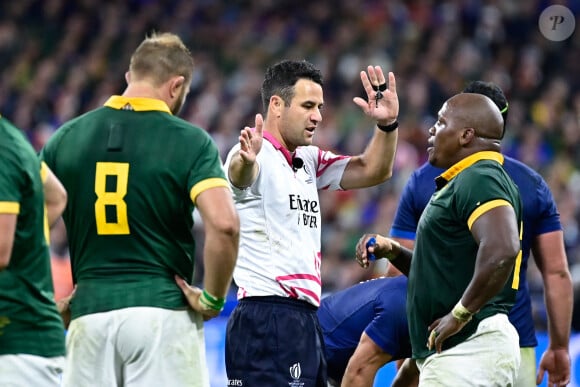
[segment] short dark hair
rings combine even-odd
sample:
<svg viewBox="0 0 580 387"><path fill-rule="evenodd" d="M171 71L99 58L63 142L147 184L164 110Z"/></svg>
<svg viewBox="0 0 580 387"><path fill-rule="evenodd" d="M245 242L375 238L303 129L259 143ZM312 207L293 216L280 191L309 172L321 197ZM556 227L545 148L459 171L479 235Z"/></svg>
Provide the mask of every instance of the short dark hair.
<svg viewBox="0 0 580 387"><path fill-rule="evenodd" d="M294 86L299 79L308 79L322 86L323 84L322 72L311 63L305 60L295 61L297 60L284 60L269 67L266 71L265 77L262 85L261 92L263 106L265 113L267 111L270 99L274 94L280 96L286 105L289 105L295 93Z"/></svg>
<svg viewBox="0 0 580 387"><path fill-rule="evenodd" d="M472 81L464 88L463 93L473 93L485 95L493 101L499 109L504 121L504 125L502 133L501 138L503 138L505 134L507 124L508 108L509 105L506 97L502 89L497 85L491 82L477 81Z"/></svg>

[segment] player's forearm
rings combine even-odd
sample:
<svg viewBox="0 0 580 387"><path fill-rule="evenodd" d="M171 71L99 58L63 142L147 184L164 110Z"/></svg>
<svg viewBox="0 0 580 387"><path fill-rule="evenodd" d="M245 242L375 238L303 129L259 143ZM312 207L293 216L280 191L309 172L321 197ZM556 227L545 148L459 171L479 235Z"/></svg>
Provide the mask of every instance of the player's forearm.
<svg viewBox="0 0 580 387"><path fill-rule="evenodd" d="M240 228L239 219L235 213L232 213L228 221L222 221L219 226L212 225L208 225L206 232L205 242L203 255L204 259L204 288L211 294L216 297L224 297L227 293L232 280L232 276L238 253L239 236Z"/></svg>
<svg viewBox="0 0 580 387"><path fill-rule="evenodd" d="M395 256L389 260L392 265L396 267L400 272L408 277L410 269L413 251L401 245L400 245L395 248L399 251L394 250Z"/></svg>
<svg viewBox="0 0 580 387"><path fill-rule="evenodd" d="M386 133L376 128L374 134L364 152L363 156L367 164L367 169L372 177L376 179L375 185L385 181L392 176L398 136L398 130Z"/></svg>
<svg viewBox="0 0 580 387"><path fill-rule="evenodd" d="M7 268L10 262L13 247L16 233L17 218L17 214L0 214L0 271L1 271Z"/></svg>
<svg viewBox="0 0 580 387"><path fill-rule="evenodd" d="M6 269L7 268L10 261L10 252L8 252L4 251L0 246L0 271L2 271Z"/></svg>
<svg viewBox="0 0 580 387"><path fill-rule="evenodd" d="M351 158L341 181L341 186L345 189L350 189L363 188L377 185L387 180L392 176L398 135L397 130L387 133L375 128L374 134L364 152L357 156Z"/></svg>
<svg viewBox="0 0 580 387"><path fill-rule="evenodd" d="M0 271L1 271L7 268L10 262L13 244L13 237L8 240L5 240L9 238L1 238L0 236Z"/></svg>
<svg viewBox="0 0 580 387"><path fill-rule="evenodd" d="M545 301L548 317L548 327L550 342L549 344L551 348L568 348L573 306L573 286L569 270L565 270L561 273L555 274L550 274L544 279L545 289Z"/></svg>
<svg viewBox="0 0 580 387"><path fill-rule="evenodd" d="M534 238L532 248L533 256L542 275L544 286L544 293L545 303L548 315L548 326L550 341L550 348L568 348L568 343L570 334L571 318L573 307L573 287L570 273L568 269L568 264L566 255L562 230L557 230L552 232L544 233L539 235Z"/></svg>
<svg viewBox="0 0 580 387"><path fill-rule="evenodd" d="M66 206L66 201L63 203L46 203L47 214L47 218L49 226L52 227L54 224L59 218L63 212Z"/></svg>
<svg viewBox="0 0 580 387"><path fill-rule="evenodd" d="M345 374L342 380L341 387L350 387L354 386L361 387L372 387L374 382L375 375L378 370L379 369L371 365L362 365L359 367L353 367L349 364L345 372Z"/></svg>
<svg viewBox="0 0 580 387"><path fill-rule="evenodd" d="M480 244L478 253L475 271L472 279L465 291L461 299L463 306L473 313L478 311L490 300L501 291L509 277L513 269L515 261L515 254L512 258L504 255L499 255L496 251L503 251L503 249L496 250Z"/></svg>
<svg viewBox="0 0 580 387"><path fill-rule="evenodd" d="M242 188L246 188L252 185L256 178L258 170L258 164L255 162L249 163L245 162L242 158L239 154L234 155L230 163L228 172L230 180L235 187Z"/></svg>
<svg viewBox="0 0 580 387"><path fill-rule="evenodd" d="M390 387L414 387L418 386L419 372L416 365L415 360L411 359L406 359L403 364L399 369Z"/></svg>
<svg viewBox="0 0 580 387"><path fill-rule="evenodd" d="M46 176L43 182L43 186L45 199L45 203L47 211L47 217L49 225L52 226L61 215L65 208L67 203L67 193L64 187L48 167L45 167L44 172Z"/></svg>
<svg viewBox="0 0 580 387"><path fill-rule="evenodd" d="M233 271L236 261L238 252L239 232L239 228L233 227L228 231L217 232L206 235L204 250L204 288L212 295L216 297L225 297L231 283Z"/></svg>
<svg viewBox="0 0 580 387"><path fill-rule="evenodd" d="M224 298L230 285L233 270L236 260L238 250L240 223L231 194L230 190L222 186L205 189L195 197L195 204L201 216L205 233L203 258L204 262L204 289L215 298Z"/></svg>

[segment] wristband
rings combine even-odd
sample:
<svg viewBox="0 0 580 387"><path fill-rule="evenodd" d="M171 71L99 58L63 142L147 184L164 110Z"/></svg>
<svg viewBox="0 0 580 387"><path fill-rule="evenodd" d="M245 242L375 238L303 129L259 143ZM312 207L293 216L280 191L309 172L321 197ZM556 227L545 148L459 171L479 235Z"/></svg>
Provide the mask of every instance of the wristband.
<svg viewBox="0 0 580 387"><path fill-rule="evenodd" d="M225 298L221 298L215 297L213 296L204 289L201 296L199 300L201 304L202 304L209 309L216 311L222 311L224 307L225 303Z"/></svg>
<svg viewBox="0 0 580 387"><path fill-rule="evenodd" d="M377 127L382 131L387 133L395 130L398 128L399 124L397 120L394 121L394 122L388 125L381 125L377 123Z"/></svg>
<svg viewBox="0 0 580 387"><path fill-rule="evenodd" d="M453 317L459 321L463 323L465 323L469 322L474 314L462 305L461 300L454 306L454 307L451 313L452 313Z"/></svg>
<svg viewBox="0 0 580 387"><path fill-rule="evenodd" d="M401 247L400 243L394 240L390 240L391 244L391 250L386 254L385 258L386 258L390 261L392 261L396 259L400 253L401 251ZM396 246L398 250L398 252L396 253L394 252L392 248Z"/></svg>

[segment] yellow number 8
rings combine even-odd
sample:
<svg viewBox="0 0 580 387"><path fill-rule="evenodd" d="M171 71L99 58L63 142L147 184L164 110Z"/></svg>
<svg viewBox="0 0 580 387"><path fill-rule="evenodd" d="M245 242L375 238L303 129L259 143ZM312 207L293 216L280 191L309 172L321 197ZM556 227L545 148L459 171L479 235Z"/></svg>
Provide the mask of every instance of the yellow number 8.
<svg viewBox="0 0 580 387"><path fill-rule="evenodd" d="M127 212L127 203L123 200L127 192L129 167L129 163L105 162L96 162L95 191L97 198L95 205L95 216L98 235L125 235L130 234ZM107 222L106 211L106 206L114 206L116 213L116 222ZM106 180L107 176L116 176L116 187L115 191L106 191Z"/></svg>

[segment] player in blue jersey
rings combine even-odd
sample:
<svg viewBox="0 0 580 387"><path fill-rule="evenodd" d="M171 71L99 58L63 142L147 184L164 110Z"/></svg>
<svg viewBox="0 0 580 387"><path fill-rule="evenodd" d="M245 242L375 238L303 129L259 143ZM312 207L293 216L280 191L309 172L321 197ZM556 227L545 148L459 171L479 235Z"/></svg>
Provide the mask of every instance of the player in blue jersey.
<svg viewBox="0 0 580 387"><path fill-rule="evenodd" d="M372 386L377 371L388 362L410 356L411 348L405 310L407 279L404 275L390 278L385 277L363 282L323 298L317 312L324 339L328 374L331 384L354 386Z"/></svg>
<svg viewBox="0 0 580 387"><path fill-rule="evenodd" d="M562 227L554 200L547 184L539 174L522 163L506 156L504 163L504 168L519 188L524 208L523 215L522 263L519 275L520 281L516 302L509 315L509 319L518 332L520 338L521 364L515 387L526 387L541 383L545 372L549 372L549 385L566 385L570 378L570 360L568 348L570 332L573 295L571 277L569 272L564 248ZM404 189L389 236L408 248L413 248L418 221L435 189L434 179L444 171L427 163L412 173ZM531 250L537 265L542 274L545 291L545 300L548 316L549 344L541 359L537 376L535 362L535 348L538 344L535 335L530 296L526 275ZM508 103L501 89L494 84L476 81L467 86L464 92L479 93L490 97L500 109L504 118L504 134L507 115ZM398 273L394 265L389 265L388 275L392 275Z"/></svg>

